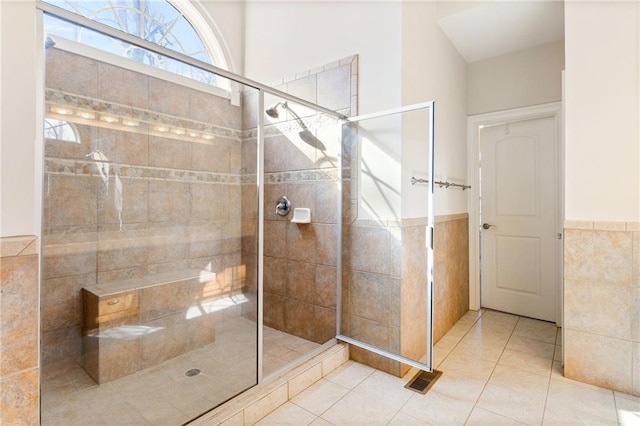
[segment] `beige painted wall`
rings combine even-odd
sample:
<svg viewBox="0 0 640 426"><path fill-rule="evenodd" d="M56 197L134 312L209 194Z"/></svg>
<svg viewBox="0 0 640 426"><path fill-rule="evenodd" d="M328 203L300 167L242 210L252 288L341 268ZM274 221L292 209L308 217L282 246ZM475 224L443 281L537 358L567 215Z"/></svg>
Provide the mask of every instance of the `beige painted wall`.
<svg viewBox="0 0 640 426"><path fill-rule="evenodd" d="M639 80L639 15L640 1L628 2L567 2L565 6L566 44L565 192L566 220L635 221L640 220L640 207Z"/></svg>
<svg viewBox="0 0 640 426"><path fill-rule="evenodd" d="M0 55L2 59L0 74L0 160L1 197L0 202L0 236L31 235L39 235L39 205L36 199L36 187L40 175L36 170L35 150L36 128L36 55L37 49L35 25L35 2L26 0L17 2L0 1L1 16L0 27Z"/></svg>
<svg viewBox="0 0 640 426"><path fill-rule="evenodd" d="M466 128L466 63L437 24L436 2L403 2L402 24L402 104L406 105L429 100L435 100L435 172L436 180L446 180L458 183L467 183ZM415 168L419 168L419 164L415 164L415 150L408 149L403 152L403 217L419 217L424 204L425 187L410 185L410 178ZM459 189L443 189L435 187L434 210L436 216L467 212L466 193ZM420 157L417 162L425 161Z"/></svg>
<svg viewBox="0 0 640 426"><path fill-rule="evenodd" d="M561 73L564 68L564 41L559 41L509 54L474 62L468 65L467 79L468 85L468 114L472 115L560 101L562 97Z"/></svg>

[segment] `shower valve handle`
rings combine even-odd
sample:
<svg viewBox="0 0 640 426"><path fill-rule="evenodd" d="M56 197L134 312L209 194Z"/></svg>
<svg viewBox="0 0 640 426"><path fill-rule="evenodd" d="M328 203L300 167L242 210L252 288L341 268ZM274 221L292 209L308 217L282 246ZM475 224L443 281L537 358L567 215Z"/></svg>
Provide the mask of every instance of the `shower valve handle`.
<svg viewBox="0 0 640 426"><path fill-rule="evenodd" d="M288 200L286 196L282 196L277 200L276 209L276 214L280 216L285 216L289 213L291 204L289 200Z"/></svg>

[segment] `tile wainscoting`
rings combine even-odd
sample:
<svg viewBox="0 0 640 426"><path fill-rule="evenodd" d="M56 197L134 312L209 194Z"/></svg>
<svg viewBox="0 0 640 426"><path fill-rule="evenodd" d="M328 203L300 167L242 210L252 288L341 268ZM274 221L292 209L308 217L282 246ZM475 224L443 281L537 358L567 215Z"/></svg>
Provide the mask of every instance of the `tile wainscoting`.
<svg viewBox="0 0 640 426"><path fill-rule="evenodd" d="M32 425L39 423L39 378L40 374L38 364L38 242L36 236L0 237L0 319L2 326L0 333L0 424L21 425Z"/></svg>
<svg viewBox="0 0 640 426"><path fill-rule="evenodd" d="M567 221L564 225L564 375L569 378L638 396L640 395L640 223L627 222Z"/></svg>

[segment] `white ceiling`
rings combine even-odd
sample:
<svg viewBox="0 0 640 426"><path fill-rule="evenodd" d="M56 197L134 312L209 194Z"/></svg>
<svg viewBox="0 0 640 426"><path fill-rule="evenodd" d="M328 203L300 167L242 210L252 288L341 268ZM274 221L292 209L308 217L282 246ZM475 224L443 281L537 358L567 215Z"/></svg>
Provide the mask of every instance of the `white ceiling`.
<svg viewBox="0 0 640 426"><path fill-rule="evenodd" d="M515 1L482 1L458 2L438 1L438 23L453 44L468 63L477 61L564 39L564 3L560 1Z"/></svg>

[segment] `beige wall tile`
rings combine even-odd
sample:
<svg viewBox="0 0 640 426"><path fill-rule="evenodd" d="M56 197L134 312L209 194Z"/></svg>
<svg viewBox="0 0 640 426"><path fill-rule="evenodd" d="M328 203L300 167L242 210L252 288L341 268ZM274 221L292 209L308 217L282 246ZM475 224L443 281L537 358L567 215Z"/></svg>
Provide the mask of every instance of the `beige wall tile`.
<svg viewBox="0 0 640 426"><path fill-rule="evenodd" d="M127 106L132 106L147 109L148 105L148 82L149 78L145 75L101 62L98 65L98 97Z"/></svg>
<svg viewBox="0 0 640 426"><path fill-rule="evenodd" d="M263 202L264 216L265 220L272 221L279 221L283 222L287 221L292 216L280 216L276 214L276 207L279 197L285 196L289 197L287 193L287 185L284 183L264 184L264 204Z"/></svg>
<svg viewBox="0 0 640 426"><path fill-rule="evenodd" d="M400 319L392 315L392 307L400 304L399 280L386 276L375 274L360 272L354 272L352 275L351 286L352 314L364 318L385 324L390 324L393 318L397 321L393 325L399 325L398 320Z"/></svg>
<svg viewBox="0 0 640 426"><path fill-rule="evenodd" d="M188 346L187 333L187 324L184 313L179 313L151 321L146 322L143 324L156 330L152 333L145 334L142 338L142 369L156 365L165 360L173 358L185 352Z"/></svg>
<svg viewBox="0 0 640 426"><path fill-rule="evenodd" d="M595 230L610 231L626 231L626 223L624 222L602 222L596 221L593 225L593 229Z"/></svg>
<svg viewBox="0 0 640 426"><path fill-rule="evenodd" d="M596 283L565 280L565 295L564 326L571 329L628 340L631 340L631 323L633 306L630 288L622 287L603 286Z"/></svg>
<svg viewBox="0 0 640 426"><path fill-rule="evenodd" d="M117 339L109 336L109 330L101 331L102 337L97 337L98 341L97 362L98 378L97 380L99 384L104 384L119 378L136 372L141 369L142 361L142 345L141 338Z"/></svg>
<svg viewBox="0 0 640 426"><path fill-rule="evenodd" d="M277 258L269 256L264 256L264 291L266 292L275 294L281 296L286 296L288 275L287 265L289 261L285 259Z"/></svg>
<svg viewBox="0 0 640 426"><path fill-rule="evenodd" d="M315 341L316 339L315 335L316 327L314 316L314 306L310 304L290 299L286 299L285 310L284 314L285 320L284 331L288 333L308 340Z"/></svg>
<svg viewBox="0 0 640 426"><path fill-rule="evenodd" d="M193 144L189 142L180 140L150 136L148 141L149 157L149 165L158 167L177 168L175 169L187 170L191 169L192 159L192 148Z"/></svg>
<svg viewBox="0 0 640 426"><path fill-rule="evenodd" d="M39 424L39 375L37 367L8 376L2 376L0 379L0 424L13 425L35 425Z"/></svg>
<svg viewBox="0 0 640 426"><path fill-rule="evenodd" d="M632 286L640 287L640 232L633 232L632 235L633 240L632 247Z"/></svg>
<svg viewBox="0 0 640 426"><path fill-rule="evenodd" d="M230 212L230 205L237 206L239 204L230 204L230 186L225 184L198 184L194 183L189 185L190 214L189 219L193 221L207 221L228 219Z"/></svg>
<svg viewBox="0 0 640 426"><path fill-rule="evenodd" d="M92 225L97 223L97 192L99 187L98 178L94 177L82 176L48 175L48 179L47 190L44 196L43 224L46 226L87 225Z"/></svg>
<svg viewBox="0 0 640 426"><path fill-rule="evenodd" d="M324 265L337 265L338 248L337 244L338 238L337 225L332 224L314 223L314 229L316 233L316 263Z"/></svg>
<svg viewBox="0 0 640 426"><path fill-rule="evenodd" d="M231 149L232 145L237 145L241 142L220 137L215 139L212 144L203 144L193 143L191 149L191 168L202 171L224 173L230 173L230 167ZM239 172L234 170L233 173Z"/></svg>
<svg viewBox="0 0 640 426"><path fill-rule="evenodd" d="M565 329L564 334L565 339L564 346L564 373L568 378L627 393L632 393L632 342L583 332L569 329Z"/></svg>
<svg viewBox="0 0 640 426"><path fill-rule="evenodd" d="M38 320L38 255L27 255L14 257L3 257L0 261L2 265L0 269L0 279L2 294L0 301L0 318L2 325L0 332L2 344L0 348L0 375L4 376L31 368L36 368L38 364Z"/></svg>
<svg viewBox="0 0 640 426"><path fill-rule="evenodd" d="M91 97L96 97L98 94L98 62L89 58L71 53L59 49L54 48L48 49L45 56L46 84L47 88L56 89L71 93L80 94ZM70 70L77 70L82 69L81 73L74 72L72 77L70 77Z"/></svg>
<svg viewBox="0 0 640 426"><path fill-rule="evenodd" d="M287 217L290 220L293 216L293 209L298 208L309 208L311 211L311 221L315 223L317 214L316 203L316 182L307 183L309 182L304 182L302 183L288 183L286 187L286 194L291 203L291 211Z"/></svg>
<svg viewBox="0 0 640 426"><path fill-rule="evenodd" d="M154 110L160 113L168 114L180 117L189 117L189 97L188 93L194 90L165 80L154 78L149 78L149 85L148 89L149 103Z"/></svg>
<svg viewBox="0 0 640 426"><path fill-rule="evenodd" d="M190 293L189 288L190 282L184 281L172 283L163 283L145 288L139 289L140 301L140 317L141 321L146 322L186 310L189 305L189 299Z"/></svg>
<svg viewBox="0 0 640 426"><path fill-rule="evenodd" d="M626 230L629 232L640 232L640 222L627 222L626 225Z"/></svg>
<svg viewBox="0 0 640 426"><path fill-rule="evenodd" d="M316 265L312 263L292 261L287 261L287 267L286 296L291 299L302 301L308 303L314 303L315 289Z"/></svg>
<svg viewBox="0 0 640 426"><path fill-rule="evenodd" d="M567 229L573 229L592 230L594 225L595 224L591 221L565 221L564 224L564 228Z"/></svg>
<svg viewBox="0 0 640 426"><path fill-rule="evenodd" d="M190 184L186 183L169 181L149 181L149 220L153 222L160 222L169 221L175 223L185 223L189 217L190 205L189 196Z"/></svg>
<svg viewBox="0 0 640 426"><path fill-rule="evenodd" d="M264 324L278 330L285 330L285 304L287 300L284 297L265 292L264 295Z"/></svg>
<svg viewBox="0 0 640 426"><path fill-rule="evenodd" d="M287 258L300 261L309 262L315 262L317 250L317 240L315 228L314 224L303 224L287 223L287 237L286 241L287 247Z"/></svg>
<svg viewBox="0 0 640 426"><path fill-rule="evenodd" d="M564 271L565 279L606 283L611 283L617 285L630 285L632 269L631 265L632 247L632 237L630 233L624 232L592 231L578 230L567 230L565 234L564 257Z"/></svg>
<svg viewBox="0 0 640 426"><path fill-rule="evenodd" d="M633 365L632 367L633 375L632 394L636 396L640 396L640 342L633 342Z"/></svg>
<svg viewBox="0 0 640 426"><path fill-rule="evenodd" d="M630 302L631 310L631 340L635 342L640 342L640 287L636 287L631 289L631 298ZM640 373L640 370L637 371Z"/></svg>
<svg viewBox="0 0 640 426"><path fill-rule="evenodd" d="M315 286L315 292L314 303L317 305L332 309L336 309L337 283L337 272L336 267L331 266L317 265L316 267Z"/></svg>
<svg viewBox="0 0 640 426"><path fill-rule="evenodd" d="M351 73L351 69L350 65L344 65L333 68L317 75L318 86L317 90L318 96L317 103L329 109L338 110L350 107L351 95L351 84L350 79Z"/></svg>
<svg viewBox="0 0 640 426"><path fill-rule="evenodd" d="M100 148L104 146L105 141L109 141L109 152L105 152L104 148L100 149L112 162L134 165L149 165L149 147L148 124L140 123L135 132L129 131L126 132L112 129L100 128L97 129Z"/></svg>
<svg viewBox="0 0 640 426"><path fill-rule="evenodd" d="M315 325L314 342L322 344L332 339L336 336L336 308L326 308L319 306L314 306L314 319Z"/></svg>
<svg viewBox="0 0 640 426"><path fill-rule="evenodd" d="M384 228L353 226L351 229L351 268L355 270L389 275L390 271L389 263L391 252L388 230Z"/></svg>

